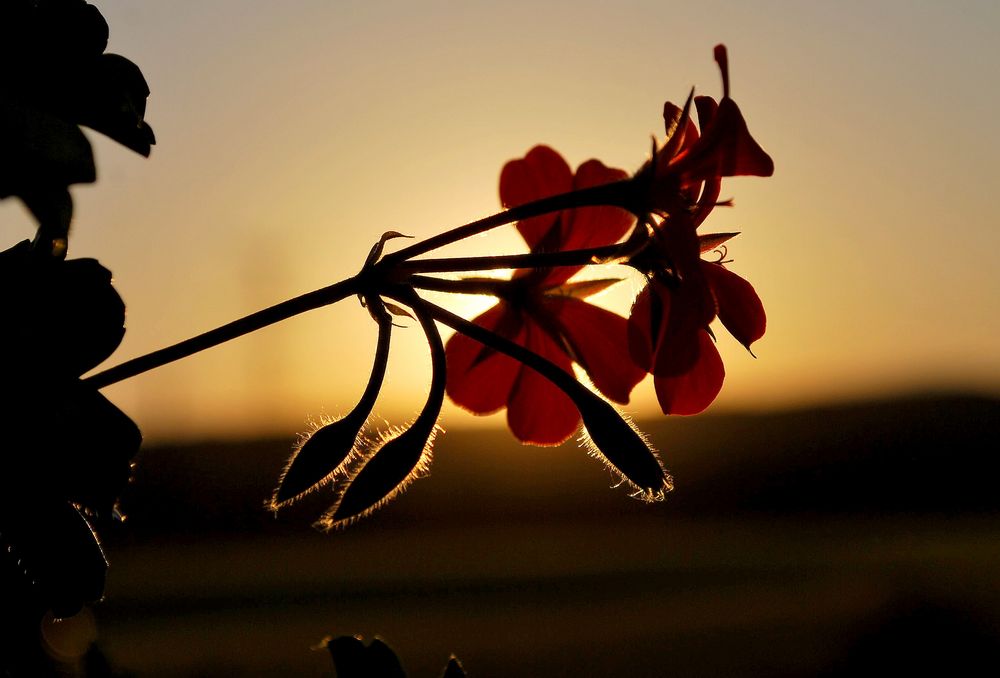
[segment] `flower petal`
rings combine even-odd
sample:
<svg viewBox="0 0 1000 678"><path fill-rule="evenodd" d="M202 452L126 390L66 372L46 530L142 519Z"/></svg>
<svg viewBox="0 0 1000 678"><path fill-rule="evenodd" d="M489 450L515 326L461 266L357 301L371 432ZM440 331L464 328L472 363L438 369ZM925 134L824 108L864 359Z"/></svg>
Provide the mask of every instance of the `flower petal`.
<svg viewBox="0 0 1000 678"><path fill-rule="evenodd" d="M745 347L749 350L750 345L764 335L766 328L766 316L761 300L750 283L741 277L718 264L702 261L702 268L716 298L719 318L728 331Z"/></svg>
<svg viewBox="0 0 1000 678"><path fill-rule="evenodd" d="M682 174L690 181L714 177L745 176L771 176L774 170L773 161L751 135L739 107L732 99L723 98L709 128L704 130L700 142L687 153L677 158L672 170Z"/></svg>
<svg viewBox="0 0 1000 678"><path fill-rule="evenodd" d="M559 153L547 146L540 145L531 149L524 158L510 161L503 167L500 179L500 197L503 207L509 208L568 191L572 189L573 175L569 166ZM552 213L517 222L517 228L532 250L540 242L558 221L561 213Z"/></svg>
<svg viewBox="0 0 1000 678"><path fill-rule="evenodd" d="M506 405L522 365L515 360L457 332L448 341L446 347L447 369L447 394L457 405L476 414L487 414L498 411ZM506 303L500 302L472 321L481 327L523 345L525 341L523 326L518 313L510 308Z"/></svg>
<svg viewBox="0 0 1000 678"><path fill-rule="evenodd" d="M572 436L579 426L581 418L571 399L548 379L529 367L523 367L508 402L508 424L516 438L524 443L547 446L560 444ZM571 359L555 342L543 328L529 321L526 325L528 349L553 363L567 373L573 375Z"/></svg>
<svg viewBox="0 0 1000 678"><path fill-rule="evenodd" d="M681 375L672 377L654 377L654 385L658 400L664 414L693 415L701 412L711 404L721 390L725 374L723 363L711 337L707 331L701 330L698 336L700 347L697 361L689 371Z"/></svg>
<svg viewBox="0 0 1000 678"><path fill-rule="evenodd" d="M688 371L697 360L699 349L698 332L709 324L711 317L706 320L700 285L690 282L680 282L671 287L657 280L653 280L634 301L629 321L629 348L633 361L655 375L669 377L681 375Z"/></svg>
<svg viewBox="0 0 1000 678"><path fill-rule="evenodd" d="M613 244L619 240L628 232L635 220L632 214L621 208L606 206L595 206L562 211L559 238L546 241L545 246L561 251L587 248ZM598 160L592 158L579 166L573 179L573 190L579 190L626 179L628 175L624 170L608 167ZM562 284L583 267L559 267L552 269L539 285L548 287Z"/></svg>
<svg viewBox="0 0 1000 678"><path fill-rule="evenodd" d="M557 298L552 297L545 300L544 304L556 321L571 346L575 359L585 370L598 390L613 401L624 404L628 403L631 390L645 377L646 371L636 365L622 353L628 342L628 322L619 315L583 301L569 297Z"/></svg>

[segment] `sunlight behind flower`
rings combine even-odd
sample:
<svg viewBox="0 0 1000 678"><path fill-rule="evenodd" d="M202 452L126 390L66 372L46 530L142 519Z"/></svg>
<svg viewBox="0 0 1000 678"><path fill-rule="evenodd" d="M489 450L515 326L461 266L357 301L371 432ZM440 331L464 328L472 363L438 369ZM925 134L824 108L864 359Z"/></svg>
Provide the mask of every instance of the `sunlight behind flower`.
<svg viewBox="0 0 1000 678"><path fill-rule="evenodd" d="M77 203L71 256L100 256L128 305L128 333L112 365L356 272L379 234L390 229L421 237L496 211L499 168L538 143L552 144L575 166L591 157L634 171L647 159L650 134L662 135L662 101L683 99L689 88L718 97L722 90L710 49L720 41L729 45L734 95L777 167L773 179L735 178L724 184L721 199L734 198L738 209L716 208L706 230L736 232L731 269L754 284L768 310L768 334L754 346L756 361L723 332L717 344L726 366L726 384L713 409L759 409L920 389L1000 390L1000 317L992 312L1000 287L995 269L974 259L999 245L988 198L999 181L1000 134L988 125L954 124L954 105L971 121L1000 108L998 91L985 85L1000 66L988 28L1000 21L995 4L971 2L961 11L891 2L872 7L772 2L753 7L723 2L676 7L638 0L613 8L594 2L549 5L470 3L329 3L307 0L284 4L225 0L170 6L111 0L99 4L115 30L109 47L140 62L152 89L147 116L157 130L158 144L147 162L91 134L102 172L97 185L73 188ZM365 311L349 300L107 389L151 438L224 436L303 430L309 418L346 413L365 387L376 330ZM416 416L430 372L418 327L396 334L377 417L400 422ZM512 227L458 244L444 253L466 255L525 251ZM649 380L637 387L627 411L639 419L658 411ZM639 280L600 296L600 304L625 315ZM443 427L502 424L502 417L473 418L446 404ZM6 240L31 235L16 206L3 205ZM470 319L492 302L472 297L438 301Z"/></svg>

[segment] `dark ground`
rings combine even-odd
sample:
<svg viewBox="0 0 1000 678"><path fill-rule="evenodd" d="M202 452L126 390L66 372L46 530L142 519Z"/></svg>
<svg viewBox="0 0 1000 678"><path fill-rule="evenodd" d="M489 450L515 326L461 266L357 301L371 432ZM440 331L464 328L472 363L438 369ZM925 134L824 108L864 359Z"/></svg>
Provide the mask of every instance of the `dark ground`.
<svg viewBox="0 0 1000 678"><path fill-rule="evenodd" d="M96 607L101 646L116 668L144 676L333 676L328 656L309 647L328 634L380 634L397 650L411 676L436 676L453 650L472 676L754 676L849 675L880 668L896 675L916 668L962 674L961 665L982 658L995 667L1000 656L1000 463L993 451L1000 401L980 398L923 397L775 414L716 416L643 423L676 478L677 489L663 504L645 505L628 498L600 465L571 443L557 449L521 448L506 433L454 430L438 438L431 475L372 518L346 531L320 535L307 527L321 503L276 519L262 508L289 450L289 440L144 449L124 506L130 518L105 544L112 564L106 601Z"/></svg>

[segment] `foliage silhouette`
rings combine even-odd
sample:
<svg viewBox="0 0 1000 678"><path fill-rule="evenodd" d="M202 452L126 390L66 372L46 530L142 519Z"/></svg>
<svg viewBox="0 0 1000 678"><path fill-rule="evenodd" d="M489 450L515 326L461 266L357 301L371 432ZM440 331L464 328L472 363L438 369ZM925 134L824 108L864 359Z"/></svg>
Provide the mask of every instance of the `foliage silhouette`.
<svg viewBox="0 0 1000 678"><path fill-rule="evenodd" d="M111 285L111 274L95 260L67 260L73 209L69 186L97 178L92 149L78 126L84 125L147 157L156 138L144 118L149 89L138 67L123 56L106 53L109 27L98 10L83 0L8 0L0 8L0 198L19 197L37 221L37 236L0 253L0 314L7 329L0 337L4 382L12 403L0 416L5 442L0 519L0 586L11 603L5 611L21 628L5 652L26 643L45 613L68 617L103 595L107 564L95 530L118 518L117 504L142 437L134 423L99 393L100 388L296 315L357 295L380 328L371 377L360 402L345 418L326 424L299 444L269 502L273 510L330 488L334 500L316 522L322 528L341 527L381 507L427 468L445 394L478 415L506 407L511 431L522 442L541 445L561 444L579 430L588 448L639 498L658 501L672 488L672 479L645 437L607 399L626 404L634 387L650 372L664 413L692 414L705 408L720 391L724 374L709 325L717 318L747 348L765 332L764 308L750 284L724 268L728 234L702 235L697 230L718 203L722 177L772 174L772 160L750 135L741 112L730 97L727 53L721 44L714 52L723 80L723 98L690 97L683 108L665 104L666 140L634 175L588 159L573 173L560 155L539 145L501 171L500 196L504 211L386 253L386 242L402 234L388 231L373 247L359 274L85 379L80 376L112 355L124 333L124 304ZM428 344L432 373L425 405L417 418L404 428L380 434L366 428L386 373L393 316L415 320ZM639 272L648 283L628 319L583 300L621 279L572 280L583 268L622 264ZM524 255L439 259L416 258L443 246L514 223L531 249ZM381 675L403 674L391 650L378 640L365 648L358 639L340 638L329 644L340 674L351 676L364 666ZM423 298L424 291L493 295L497 305L471 322ZM428 275L516 268L509 280ZM12 653L21 670L38 659L32 649ZM458 330L445 347L437 324ZM594 389L576 377L574 363L592 380ZM705 249L719 251L718 261L702 261ZM463 675L457 662L450 663L445 675ZM696 106L701 130L690 121L691 105Z"/></svg>
<svg viewBox="0 0 1000 678"><path fill-rule="evenodd" d="M0 352L6 359L2 372L7 404L0 415L3 444L0 498L0 597L4 602L2 616L8 630L0 647L5 670L39 676L47 662L37 642L39 624L47 611L61 618L102 597L107 563L94 529L117 519L116 501L126 483L142 436L133 422L79 376L112 355L124 334L124 304L111 284L111 273L93 259L65 260L73 211L69 185L95 181L96 173L91 146L77 125L89 126L142 155L148 155L155 136L143 119L149 90L138 67L124 57L105 53L109 28L97 8L81 0L7 0L0 7L0 198L19 196L37 221L37 236L0 253L0 315L5 330L0 335Z"/></svg>

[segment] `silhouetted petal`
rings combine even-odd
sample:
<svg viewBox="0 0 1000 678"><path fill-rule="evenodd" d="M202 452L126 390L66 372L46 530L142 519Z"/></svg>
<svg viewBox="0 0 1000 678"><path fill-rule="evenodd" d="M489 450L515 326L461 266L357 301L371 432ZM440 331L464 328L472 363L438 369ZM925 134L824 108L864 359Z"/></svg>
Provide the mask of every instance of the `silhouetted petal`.
<svg viewBox="0 0 1000 678"><path fill-rule="evenodd" d="M619 315L599 307L571 297L550 297L545 300L545 306L559 325L571 348L575 359L585 370L599 391L615 402L627 404L632 390L644 377L647 372L629 360L623 360L622 349L628 344L628 322Z"/></svg>
<svg viewBox="0 0 1000 678"><path fill-rule="evenodd" d="M546 146L540 145L531 149L523 159L509 161L501 171L500 184L500 193L501 203L506 209L571 190L573 185L573 175L569 166L559 153ZM517 228L532 250L545 238L560 218L560 213L551 213L518 222Z"/></svg>
<svg viewBox="0 0 1000 678"><path fill-rule="evenodd" d="M672 287L654 279L639 294L633 304L629 320L629 347L631 355L636 364L657 376L674 376L685 373L697 361L699 349L697 334L706 324L702 318L700 298L690 293L682 284Z"/></svg>
<svg viewBox="0 0 1000 678"><path fill-rule="evenodd" d="M751 284L741 277L718 264L703 261L703 269L717 301L719 319L730 333L745 347L749 350L751 344L763 336L766 329L766 315L761 301Z"/></svg>
<svg viewBox="0 0 1000 678"><path fill-rule="evenodd" d="M650 188L645 204L636 206L636 210L656 213L662 216L681 214L697 201L693 219L695 225L702 223L715 204L723 177L746 175L769 176L773 173L773 162L770 157L751 136L739 107L729 96L729 73L725 47L719 44L715 49L715 57L722 73L724 96L717 104L711 97L698 96L693 100L698 112L700 135L689 115L691 96L682 110L668 101L663 109L667 129L667 141L655 154L654 159L640 170L636 177L647 181Z"/></svg>
<svg viewBox="0 0 1000 678"><path fill-rule="evenodd" d="M591 314L582 298L609 285L609 280L565 284L582 266L517 270L510 284L510 292L493 308L472 321L495 334L544 355L572 376L574 359L589 373L596 386L616 400L627 401L630 389L642 377L632 364L618 359L619 371L612 368L615 341L625 342L624 320L595 306ZM580 419L570 401L546 379L462 334L456 334L448 341L448 394L459 405L481 415L508 406L508 422L514 435L523 442L544 445L558 444L574 434ZM500 191L503 204L508 208L574 189L584 189L626 179L626 173L593 159L581 164L574 175L560 155L547 146L536 146L523 159L509 161L501 174ZM609 207L590 207L563 211L541 218L522 221L517 226L533 252L552 252L614 244L630 230L635 218L625 210ZM563 308L574 318L559 318ZM606 329L596 326L603 321L610 323ZM561 299L569 299L573 304L565 306Z"/></svg>
<svg viewBox="0 0 1000 678"><path fill-rule="evenodd" d="M372 371L366 388L359 402L349 414L338 420L323 426L308 436L295 452L280 479L272 500L272 508L275 509L309 490L324 484L338 471L356 448L358 437L370 416L383 382L389 354L392 320L383 313L377 315L379 331Z"/></svg>
<svg viewBox="0 0 1000 678"><path fill-rule="evenodd" d="M595 206L562 211L559 221L560 234L553 244L556 251L582 249L612 244L621 239L635 222L635 217L624 209L608 206ZM579 190L626 179L628 175L624 170L608 167L598 160L592 159L581 164L573 177L572 190ZM583 267L564 267L552 268L538 285L552 288L566 281Z"/></svg>
<svg viewBox="0 0 1000 678"><path fill-rule="evenodd" d="M711 337L707 331L701 330L698 335L700 346L698 361L685 373L674 377L654 377L654 384L659 404L664 414L691 415L700 413L712 403L721 390L725 376L724 365Z"/></svg>
<svg viewBox="0 0 1000 678"><path fill-rule="evenodd" d="M522 366L517 361L482 344L462 334L455 333L446 344L447 369L447 394L457 405L476 414L488 414L499 410L506 406ZM473 322L484 328L518 343L524 343L525 330L516 313L511 311L505 302L500 302L476 318Z"/></svg>
<svg viewBox="0 0 1000 678"><path fill-rule="evenodd" d="M522 366L508 406L507 421L512 433L520 442L543 446L560 444L572 436L579 426L580 416L572 402L565 393L548 379L529 367ZM537 325L531 323L527 330L526 348L549 361L568 374L572 376L572 363L565 351L555 344L551 337Z"/></svg>

